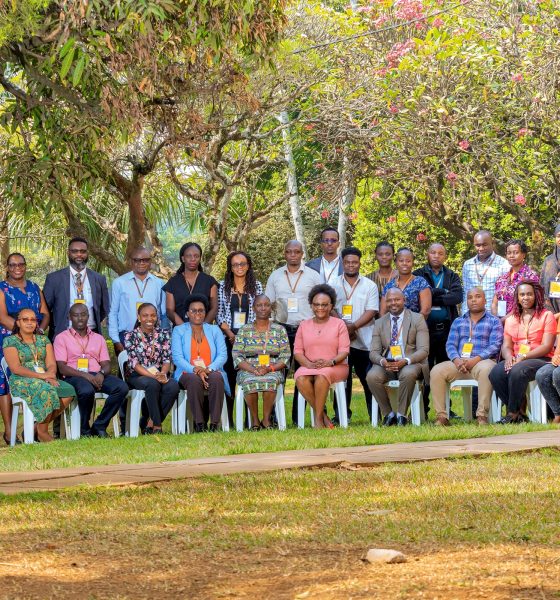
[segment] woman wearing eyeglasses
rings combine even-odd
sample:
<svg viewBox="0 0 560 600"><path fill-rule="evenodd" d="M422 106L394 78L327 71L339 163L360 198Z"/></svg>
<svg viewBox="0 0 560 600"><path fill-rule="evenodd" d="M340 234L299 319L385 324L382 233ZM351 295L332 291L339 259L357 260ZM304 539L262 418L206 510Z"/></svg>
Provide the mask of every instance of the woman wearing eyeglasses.
<svg viewBox="0 0 560 600"><path fill-rule="evenodd" d="M195 433L208 430L208 412L210 419L209 431L216 431L220 422L224 398L224 392L229 395L230 389L223 366L227 358L227 354L224 337L219 327L205 322L209 306L207 298L200 294L193 294L185 299L187 322L173 329L171 349L173 362L175 367L174 377L187 392L187 398L193 417ZM208 411L205 412L205 394L208 398Z"/></svg>
<svg viewBox="0 0 560 600"><path fill-rule="evenodd" d="M46 336L38 333L37 318L33 310L28 308L20 311L16 317L12 335L5 338L3 342L4 355L11 373L9 382L12 394L26 401L37 423L36 428L37 437L42 443L54 440L48 430L49 423L63 412L76 394L74 388L69 384L56 378L56 363L51 343Z"/></svg>
<svg viewBox="0 0 560 600"><path fill-rule="evenodd" d="M218 292L218 312L216 321L224 333L226 340L226 345L228 357L224 369L227 375L231 394L227 398L229 420L232 424L233 400L235 394L236 374L232 356L232 351L238 331L243 325L253 323L255 319L255 313L253 308L255 297L263 293L262 284L257 280L253 270L250 256L241 251L229 253L227 260L226 272L223 280L219 283Z"/></svg>
<svg viewBox="0 0 560 600"><path fill-rule="evenodd" d="M336 303L336 294L333 288L325 283L312 287L308 297L314 317L301 322L296 335L294 346L294 358L302 366L293 374L298 390L315 411L315 428L334 427L324 411L327 396L332 383L346 380L348 375L348 366L346 362L350 347L350 339L345 323L339 318L331 317L331 313Z"/></svg>
<svg viewBox="0 0 560 600"><path fill-rule="evenodd" d="M11 334L15 324L15 319L19 311L25 308L30 308L34 312L39 324L39 330L41 334L49 325L49 313L42 293L38 285L26 279L26 259L21 253L11 253L7 259L7 272L5 280L0 282L0 360L3 355L1 347L4 339ZM7 379L4 373L0 369L0 411L5 425L4 442L9 443L11 432L11 422L12 408Z"/></svg>

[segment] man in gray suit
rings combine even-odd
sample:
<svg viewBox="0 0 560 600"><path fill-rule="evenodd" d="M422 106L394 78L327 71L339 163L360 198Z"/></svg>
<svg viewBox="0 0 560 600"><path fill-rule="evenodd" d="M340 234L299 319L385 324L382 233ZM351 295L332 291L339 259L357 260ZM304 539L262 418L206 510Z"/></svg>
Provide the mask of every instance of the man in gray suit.
<svg viewBox="0 0 560 600"><path fill-rule="evenodd" d="M343 271L342 262L338 254L338 250L340 244L338 231L331 227L326 227L321 233L320 239L321 239L322 256L317 258L312 259L306 263L306 266L316 271L320 274L323 283L330 283L338 276L342 275Z"/></svg>
<svg viewBox="0 0 560 600"><path fill-rule="evenodd" d="M101 323L109 313L109 294L105 276L86 268L88 257L88 242L84 238L74 237L69 241L68 250L69 267L64 268L47 275L43 291L46 303L51 314L51 318L49 330L49 337L52 341L55 336L68 329L69 324L68 315L70 307L77 303L84 303L88 308L89 312L88 327L96 333L101 333Z"/></svg>
<svg viewBox="0 0 560 600"><path fill-rule="evenodd" d="M429 350L429 332L424 317L405 308L405 299L401 290L393 287L385 296L388 312L375 323L370 354L370 359L373 365L366 378L369 387L379 406L384 417L383 425L404 425L408 423L407 414L415 384L427 362ZM397 413L393 413L385 385L387 381L396 379L400 382Z"/></svg>

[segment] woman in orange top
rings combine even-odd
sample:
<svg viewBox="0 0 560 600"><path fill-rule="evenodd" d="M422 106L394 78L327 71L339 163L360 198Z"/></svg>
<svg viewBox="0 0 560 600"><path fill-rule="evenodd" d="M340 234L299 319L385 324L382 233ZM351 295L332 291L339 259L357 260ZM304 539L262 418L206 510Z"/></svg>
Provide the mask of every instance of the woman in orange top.
<svg viewBox="0 0 560 600"><path fill-rule="evenodd" d="M557 326L553 313L545 309L544 290L540 284L529 280L522 280L516 287L514 296L515 302L511 312L507 317L504 324L504 339L502 347L502 361L495 366L489 374L489 378L498 396L507 407L507 415L500 422L504 424L524 422L528 418L521 413L521 404L529 382L535 380L537 371L551 361Z"/></svg>

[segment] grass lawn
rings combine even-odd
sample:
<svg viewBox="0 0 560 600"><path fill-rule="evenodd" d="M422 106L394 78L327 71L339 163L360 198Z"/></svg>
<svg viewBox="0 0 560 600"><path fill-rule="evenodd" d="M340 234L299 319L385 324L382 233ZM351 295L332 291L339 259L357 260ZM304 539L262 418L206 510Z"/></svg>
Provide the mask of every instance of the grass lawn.
<svg viewBox="0 0 560 600"><path fill-rule="evenodd" d="M0 560L0 598L42 598L58 596L75 598L235 598L322 599L355 598L551 599L560 597L560 477L560 451L548 450L527 454L501 455L407 464L387 464L365 469L318 469L200 478L156 485L85 489L4 497L0 504L3 544ZM407 553L408 562L396 565L368 565L361 560L369 547L395 548Z"/></svg>
<svg viewBox="0 0 560 600"><path fill-rule="evenodd" d="M430 424L400 428L372 428L369 424L363 393L355 393L352 402L352 422L348 430L340 429L315 431L308 427L302 430L291 427L286 431L233 432L175 436L169 435L140 437L135 439L122 438L109 440L95 439L82 439L78 441L59 441L48 444L21 445L11 449L4 446L0 448L0 471L18 471L79 466L167 461L214 456L311 448L344 447L378 444L478 437L546 429L548 426L529 424L521 425L479 427L474 424L466 424L460 421L450 428L437 428ZM286 400L287 423L291 423L291 393L294 386L288 386L288 396ZM458 414L462 414L462 404L459 400L459 393L454 393L453 407ZM170 416L164 426L170 430Z"/></svg>

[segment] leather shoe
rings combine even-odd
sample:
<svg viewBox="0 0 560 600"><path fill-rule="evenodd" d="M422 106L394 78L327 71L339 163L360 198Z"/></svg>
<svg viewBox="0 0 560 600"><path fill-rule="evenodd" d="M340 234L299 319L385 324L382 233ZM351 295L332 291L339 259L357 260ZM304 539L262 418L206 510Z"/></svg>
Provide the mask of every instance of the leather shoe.
<svg viewBox="0 0 560 600"><path fill-rule="evenodd" d="M80 432L80 437L83 438L91 438L93 435L91 429L87 429Z"/></svg>
<svg viewBox="0 0 560 600"><path fill-rule="evenodd" d="M94 437L104 438L108 438L109 437L108 433L104 430L100 430L92 428L91 431L91 435Z"/></svg>
<svg viewBox="0 0 560 600"><path fill-rule="evenodd" d="M404 416L400 415L397 418L397 425L400 426L404 426L408 425L408 418Z"/></svg>
<svg viewBox="0 0 560 600"><path fill-rule="evenodd" d="M555 416L552 422L554 424L560 424L560 415L556 415L558 416Z"/></svg>
<svg viewBox="0 0 560 600"><path fill-rule="evenodd" d="M393 426L397 425L397 418L396 413L392 412L390 413L384 417L383 421L383 425L386 426Z"/></svg>
<svg viewBox="0 0 560 600"><path fill-rule="evenodd" d="M477 422L479 426L489 425L488 418L483 416L478 416L477 418Z"/></svg>
<svg viewBox="0 0 560 600"><path fill-rule="evenodd" d="M443 416L438 416L435 421L435 425L438 426L450 426L450 422L449 419Z"/></svg>

